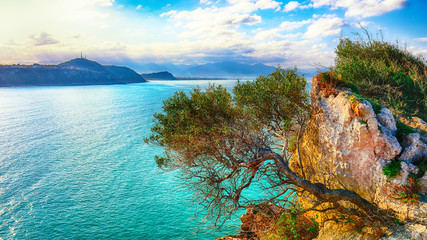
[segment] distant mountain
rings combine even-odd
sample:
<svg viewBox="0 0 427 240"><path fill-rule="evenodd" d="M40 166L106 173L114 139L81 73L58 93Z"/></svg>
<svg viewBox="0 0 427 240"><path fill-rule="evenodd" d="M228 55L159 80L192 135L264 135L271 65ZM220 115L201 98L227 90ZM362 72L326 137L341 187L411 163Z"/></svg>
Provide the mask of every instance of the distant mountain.
<svg viewBox="0 0 427 240"><path fill-rule="evenodd" d="M170 73L166 71L162 71L162 72L151 73L145 74L141 74L142 77L147 80L176 80L176 78Z"/></svg>
<svg viewBox="0 0 427 240"><path fill-rule="evenodd" d="M267 66L263 64L259 64L251 65L233 62L220 62L218 63L211 63L198 66L188 69L192 76L203 76L205 77L209 76L228 77L234 77L232 76L238 77L243 76L248 77L253 76L266 75L274 71L276 67Z"/></svg>
<svg viewBox="0 0 427 240"><path fill-rule="evenodd" d="M277 67L267 66L263 64L258 64L252 65L228 61L224 62L212 63L201 65L191 65L157 64L153 63L141 64L134 67L141 72L156 72L167 71L171 73L175 76L184 77L200 78L225 77L255 77L261 75L266 75L274 71Z"/></svg>
<svg viewBox="0 0 427 240"><path fill-rule="evenodd" d="M56 65L41 65L37 64L29 65L0 65L0 87L21 86L59 86L82 85L95 85L120 84L146 82L141 76L131 69L126 67L110 66L104 66L94 61L83 58L78 58Z"/></svg>

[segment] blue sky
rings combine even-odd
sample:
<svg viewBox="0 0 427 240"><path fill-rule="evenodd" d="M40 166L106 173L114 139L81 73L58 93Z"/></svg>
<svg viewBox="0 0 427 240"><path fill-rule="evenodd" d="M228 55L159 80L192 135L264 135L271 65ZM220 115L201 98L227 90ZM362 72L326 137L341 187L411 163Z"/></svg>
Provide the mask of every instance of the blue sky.
<svg viewBox="0 0 427 240"><path fill-rule="evenodd" d="M335 46L341 36L349 36L363 26L376 36L380 30L385 40L392 42L398 41L400 45L417 54L427 57L427 21L425 15L427 8L427 1L423 0L303 0L293 1L259 0L178 0L172 1L150 0L3 0L0 3L0 53L0 63L56 63L79 56L81 52L88 57L104 64L133 65L141 63L152 63L199 64L231 60L246 63L262 63L270 65L280 64L285 67L313 68L317 66L329 66L333 63Z"/></svg>

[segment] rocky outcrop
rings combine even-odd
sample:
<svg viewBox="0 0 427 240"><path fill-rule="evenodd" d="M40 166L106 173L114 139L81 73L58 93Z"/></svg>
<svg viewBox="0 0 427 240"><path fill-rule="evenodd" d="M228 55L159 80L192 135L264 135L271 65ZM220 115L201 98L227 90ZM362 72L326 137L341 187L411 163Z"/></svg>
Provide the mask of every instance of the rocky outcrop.
<svg viewBox="0 0 427 240"><path fill-rule="evenodd" d="M426 157L427 157L427 144L422 141L419 133L412 133L407 136L406 137L401 145L405 148L403 152L399 158L399 160L404 161L411 163L417 163Z"/></svg>
<svg viewBox="0 0 427 240"><path fill-rule="evenodd" d="M376 234L366 227L356 232L350 224L336 224L331 222L327 222L320 231L318 237L314 240L365 240L378 239L371 236ZM427 229L425 225L414 223L408 223L404 225L397 225L392 229L382 229L384 236L380 238L382 240L423 240L427 239Z"/></svg>
<svg viewBox="0 0 427 240"><path fill-rule="evenodd" d="M409 175L418 173L418 168L414 165L427 155L426 144L422 141L424 137L417 133L410 134L401 145L395 136L397 131L395 118L389 109L383 107L377 115L368 101L346 89L339 89L335 91L322 91L315 76L311 95L312 103L315 109L314 114L300 145L300 152L302 160L302 166L308 179L313 182L320 182L331 188L338 188L352 190L367 200L376 204L383 209L391 209L395 211L400 219L414 220L427 225L427 203L423 201L416 201L412 204L405 203L400 199L403 188L409 184ZM388 179L383 173L383 168L394 159L401 160L401 172L395 179ZM298 160L294 157L290 163L292 169L296 172L301 172L301 167ZM420 181L421 187L426 189L427 180L425 175ZM318 239L327 239L320 236ZM301 199L303 206L305 200Z"/></svg>
<svg viewBox="0 0 427 240"><path fill-rule="evenodd" d="M401 195L410 188L416 189L417 182L413 180L413 176L422 176L417 165L427 157L426 136L416 133L409 134L401 144L396 137L399 131L396 125L396 119L388 108L382 108L379 112L375 113L370 102L347 89L329 89L325 92L314 77L311 98L314 110L311 119L299 145L301 166L296 153L289 163L294 172L301 173L303 168L307 179L314 183L321 183L332 189L347 189L355 192L365 199L375 204L383 210L392 210L399 219L406 223L402 226L398 225L395 229L362 226L357 232L351 224L329 222L323 222L330 217L317 212L320 222L324 223L316 239L372 239L373 234L377 238L384 234L383 239L427 239L426 233L427 219L427 195L421 195L419 199ZM249 211L242 218L242 229L248 232L255 232L260 229L254 214ZM400 171L396 177L391 178L384 175L383 170L392 161L400 164ZM299 198L299 202L302 208L313 205L314 201L303 194ZM427 173L417 181L421 186L421 194L427 194ZM343 204L347 207L352 206Z"/></svg>

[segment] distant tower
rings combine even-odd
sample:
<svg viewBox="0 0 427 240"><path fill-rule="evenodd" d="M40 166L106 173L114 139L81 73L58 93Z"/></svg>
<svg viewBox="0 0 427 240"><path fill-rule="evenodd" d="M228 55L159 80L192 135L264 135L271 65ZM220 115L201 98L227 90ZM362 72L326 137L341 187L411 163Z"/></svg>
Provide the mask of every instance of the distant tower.
<svg viewBox="0 0 427 240"><path fill-rule="evenodd" d="M81 51L81 58L83 58L82 53Z"/></svg>

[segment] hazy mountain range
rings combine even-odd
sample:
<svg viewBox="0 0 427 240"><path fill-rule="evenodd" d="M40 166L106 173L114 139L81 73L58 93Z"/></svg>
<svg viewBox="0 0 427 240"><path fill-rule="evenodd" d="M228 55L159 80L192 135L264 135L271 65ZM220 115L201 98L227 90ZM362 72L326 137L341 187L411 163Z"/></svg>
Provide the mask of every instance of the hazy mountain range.
<svg viewBox="0 0 427 240"><path fill-rule="evenodd" d="M211 63L200 65L182 65L166 64L162 65L153 63L143 64L138 65L137 69L142 73L147 73L156 72L167 71L171 73L177 77L253 77L261 75L265 75L270 73L276 69L276 67L269 66L262 64L256 64L252 65L239 63L235 62L226 61L226 62Z"/></svg>
<svg viewBox="0 0 427 240"><path fill-rule="evenodd" d="M139 73L127 67L123 67L111 65L102 65L97 62L89 60L85 58L77 58L55 65L42 65L38 64L28 65L0 65L0 87L19 86L40 86L95 85L137 83L152 79L166 80L187 79L204 79L227 78L243 78L247 77L252 78L262 75L267 75L277 68L261 64L256 64L252 65L228 61L224 62L212 63L200 65L182 65L166 64L162 65L153 63L145 64L131 64ZM299 72L310 76L315 74L315 70L304 70Z"/></svg>
<svg viewBox="0 0 427 240"><path fill-rule="evenodd" d="M132 65L138 72L143 73L162 72L166 71L172 73L176 77L187 77L196 78L200 77L204 78L221 77L256 77L260 75L267 75L272 72L276 69L276 67L270 66L265 65L260 63L251 65L252 64L246 64L229 61L225 61L223 62L211 63L200 65L186 65L164 64L149 63L143 64L136 64ZM309 75L315 75L318 70L314 69L303 69L298 71L299 73Z"/></svg>

